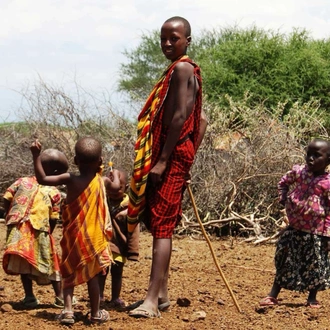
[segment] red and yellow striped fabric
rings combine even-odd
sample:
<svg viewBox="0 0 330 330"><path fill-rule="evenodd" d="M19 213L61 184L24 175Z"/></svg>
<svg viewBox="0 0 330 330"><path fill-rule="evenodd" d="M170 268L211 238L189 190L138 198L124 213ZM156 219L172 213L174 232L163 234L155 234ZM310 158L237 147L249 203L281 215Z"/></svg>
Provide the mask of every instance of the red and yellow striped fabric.
<svg viewBox="0 0 330 330"><path fill-rule="evenodd" d="M128 193L129 197L128 214L128 232L132 233L137 224L143 217L146 202L145 200L148 175L151 169L153 135L155 134L155 130L161 130L161 127L154 128L153 125L156 116L160 113L169 88L171 78L175 65L179 62L189 62L193 64L193 62L186 54L174 62L169 65L153 89L148 98L138 118L137 139L135 146L135 157L133 174L130 184L130 188ZM157 135L161 135L159 131Z"/></svg>
<svg viewBox="0 0 330 330"><path fill-rule="evenodd" d="M63 236L60 243L62 250L62 261L60 267L63 279L63 289L85 283L111 264L112 258L109 241L112 235L112 231L110 217L106 202L106 198L103 180L98 173L81 195L75 201L70 204L64 205L62 214L63 224Z"/></svg>

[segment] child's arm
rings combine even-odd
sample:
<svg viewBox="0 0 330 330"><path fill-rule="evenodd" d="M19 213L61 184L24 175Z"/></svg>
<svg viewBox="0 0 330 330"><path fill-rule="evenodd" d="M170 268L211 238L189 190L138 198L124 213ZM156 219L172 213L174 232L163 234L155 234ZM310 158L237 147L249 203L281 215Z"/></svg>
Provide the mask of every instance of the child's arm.
<svg viewBox="0 0 330 330"><path fill-rule="evenodd" d="M124 209L126 210L123 210L119 212L115 215L115 219L117 219L119 221L125 221L127 217L128 209Z"/></svg>
<svg viewBox="0 0 330 330"><path fill-rule="evenodd" d="M207 117L203 109L202 108L200 122L199 134L197 139L196 148L196 153L204 137L208 123ZM190 184L191 182L191 174L190 172L186 174L186 179L185 177L186 183L186 184Z"/></svg>
<svg viewBox="0 0 330 330"><path fill-rule="evenodd" d="M55 175L47 176L44 171L41 161L40 156L41 150L41 146L40 142L37 140L32 143L32 144L30 148L33 158L34 168L35 173L38 183L45 185L51 186L55 186L63 184L67 184L70 180L71 176L69 173L64 173L59 175Z"/></svg>
<svg viewBox="0 0 330 330"><path fill-rule="evenodd" d="M284 206L287 199L287 195L289 190L290 185L292 185L296 180L301 170L299 165L294 165L296 166L293 166L292 170L288 171L280 180L277 187L278 189L279 198L279 202Z"/></svg>
<svg viewBox="0 0 330 330"><path fill-rule="evenodd" d="M7 188L3 196L3 201L5 214L7 215L10 210L10 208L16 193L22 183L22 178L19 178L12 184Z"/></svg>
<svg viewBox="0 0 330 330"><path fill-rule="evenodd" d="M200 126L199 133L197 141L197 145L196 152L199 147L204 137L208 123L207 117L203 109L202 108L200 122Z"/></svg>
<svg viewBox="0 0 330 330"><path fill-rule="evenodd" d="M115 169L111 171L110 172L107 176L103 176L103 179L105 187L107 194L112 193L117 193L120 189L120 171L119 171L116 169Z"/></svg>
<svg viewBox="0 0 330 330"><path fill-rule="evenodd" d="M325 243L325 247L326 251L330 251L330 181L327 188L327 192L325 200L325 208L324 206L325 214L324 224L323 235L324 235L323 238Z"/></svg>

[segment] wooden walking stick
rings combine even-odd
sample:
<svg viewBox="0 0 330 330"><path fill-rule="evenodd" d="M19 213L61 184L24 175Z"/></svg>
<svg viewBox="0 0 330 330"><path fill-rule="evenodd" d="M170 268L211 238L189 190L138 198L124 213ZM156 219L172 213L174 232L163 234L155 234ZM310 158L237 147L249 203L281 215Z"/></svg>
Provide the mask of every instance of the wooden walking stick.
<svg viewBox="0 0 330 330"><path fill-rule="evenodd" d="M239 313L240 312L241 314L241 310L235 297L232 290L229 285L219 265L217 260L210 240L206 232L202 222L199 216L198 210L189 184L187 184L187 188L193 207L196 217L206 240L210 249L213 259L220 274L232 298Z"/></svg>

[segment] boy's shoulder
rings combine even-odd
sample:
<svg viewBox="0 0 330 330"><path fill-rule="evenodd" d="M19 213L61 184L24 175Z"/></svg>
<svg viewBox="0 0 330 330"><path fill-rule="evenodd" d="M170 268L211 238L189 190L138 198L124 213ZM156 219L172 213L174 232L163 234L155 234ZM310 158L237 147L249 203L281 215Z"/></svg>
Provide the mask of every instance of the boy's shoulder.
<svg viewBox="0 0 330 330"><path fill-rule="evenodd" d="M173 71L177 73L189 73L193 74L194 72L194 62L190 61L178 61L173 67Z"/></svg>

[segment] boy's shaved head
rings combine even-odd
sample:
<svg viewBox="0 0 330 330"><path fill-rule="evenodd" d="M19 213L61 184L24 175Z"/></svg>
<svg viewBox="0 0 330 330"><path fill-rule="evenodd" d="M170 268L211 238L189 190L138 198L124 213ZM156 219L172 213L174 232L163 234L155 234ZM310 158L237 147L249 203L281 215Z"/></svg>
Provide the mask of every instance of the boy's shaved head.
<svg viewBox="0 0 330 330"><path fill-rule="evenodd" d="M82 164L86 164L95 162L100 160L102 153L102 148L101 143L97 140L91 137L83 137L78 140L75 146L75 155L78 161Z"/></svg>
<svg viewBox="0 0 330 330"><path fill-rule="evenodd" d="M191 36L191 28L190 23L184 18L179 16L175 16L166 20L164 23L173 22L181 22L183 24L185 31L185 36L187 37Z"/></svg>
<svg viewBox="0 0 330 330"><path fill-rule="evenodd" d="M69 167L68 161L64 153L56 149L46 149L41 153L40 158L43 167L46 174L48 175L59 174L67 172L67 171Z"/></svg>

